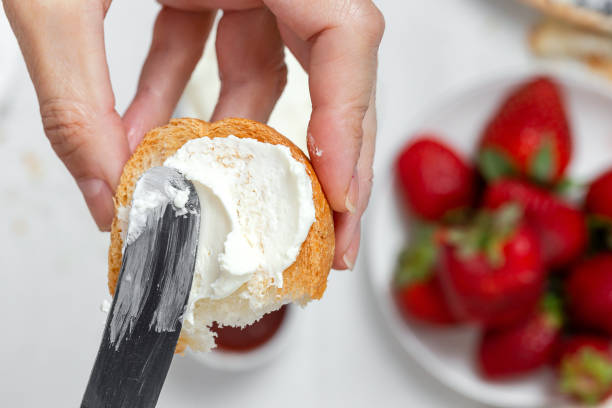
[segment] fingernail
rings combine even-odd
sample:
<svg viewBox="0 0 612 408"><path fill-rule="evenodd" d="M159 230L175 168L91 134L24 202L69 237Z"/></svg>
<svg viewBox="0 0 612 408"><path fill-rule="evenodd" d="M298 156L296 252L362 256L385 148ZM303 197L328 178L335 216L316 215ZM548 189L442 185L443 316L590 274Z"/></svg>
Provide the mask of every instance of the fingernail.
<svg viewBox="0 0 612 408"><path fill-rule="evenodd" d="M349 258L346 253L343 257L343 260L348 270L353 270L354 266L354 260L349 259Z"/></svg>
<svg viewBox="0 0 612 408"><path fill-rule="evenodd" d="M355 213L357 209L356 205L358 198L359 192L358 175L357 168L355 168L353 173L347 194L345 200L345 206L349 213Z"/></svg>
<svg viewBox="0 0 612 408"><path fill-rule="evenodd" d="M347 269L352 270L354 269L355 262L358 255L361 235L359 226L356 233L343 256L342 259Z"/></svg>

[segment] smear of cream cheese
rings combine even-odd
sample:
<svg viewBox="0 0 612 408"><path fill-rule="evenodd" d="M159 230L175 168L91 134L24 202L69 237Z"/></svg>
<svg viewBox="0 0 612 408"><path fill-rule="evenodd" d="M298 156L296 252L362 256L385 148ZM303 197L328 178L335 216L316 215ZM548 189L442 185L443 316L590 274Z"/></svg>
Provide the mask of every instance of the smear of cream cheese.
<svg viewBox="0 0 612 408"><path fill-rule="evenodd" d="M231 135L224 138L202 138L189 141L172 156L165 161L164 166L175 168L193 183L199 196L201 208L201 223L197 258L188 307L184 318L193 323L193 311L197 301L204 298L219 299L231 295L255 274L259 277L269 278L277 288L283 285L282 272L294 262L315 218L312 184L304 165L292 157L289 147L264 143L251 139L241 139Z"/></svg>

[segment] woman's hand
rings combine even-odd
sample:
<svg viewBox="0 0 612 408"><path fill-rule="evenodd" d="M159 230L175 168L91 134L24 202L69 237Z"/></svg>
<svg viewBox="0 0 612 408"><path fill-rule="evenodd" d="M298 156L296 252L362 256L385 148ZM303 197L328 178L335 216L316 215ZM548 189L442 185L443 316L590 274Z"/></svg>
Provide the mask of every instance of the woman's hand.
<svg viewBox="0 0 612 408"><path fill-rule="evenodd" d="M105 55L103 21L111 0L4 0L4 6L23 53L38 96L44 129L54 149L74 177L98 226L108 230L113 216L112 192L118 184L123 166L148 129L167 123L194 68L201 56L217 10L225 11L218 28L216 44L222 88L212 121L232 115L266 122L286 83L283 44L288 47L308 73L313 110L307 137L311 160L335 214L336 238L335 269L352 268L359 248L361 216L367 205L372 184L372 166L376 129L375 92L378 47L385 26L382 16L371 0L162 0L163 7L156 21L151 48L143 68L136 96L122 119L116 111Z"/></svg>

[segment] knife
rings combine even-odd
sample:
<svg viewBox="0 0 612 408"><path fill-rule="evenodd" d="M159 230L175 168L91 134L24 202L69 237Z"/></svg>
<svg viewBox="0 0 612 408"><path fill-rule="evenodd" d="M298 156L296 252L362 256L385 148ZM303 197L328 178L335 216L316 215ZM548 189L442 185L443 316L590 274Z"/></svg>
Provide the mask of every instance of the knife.
<svg viewBox="0 0 612 408"><path fill-rule="evenodd" d="M182 326L182 318L188 299L194 271L200 222L200 204L194 186L173 168L155 167L146 171L136 184L133 197L128 230L118 282L100 346L81 405L82 408L136 408L155 407L171 362Z"/></svg>

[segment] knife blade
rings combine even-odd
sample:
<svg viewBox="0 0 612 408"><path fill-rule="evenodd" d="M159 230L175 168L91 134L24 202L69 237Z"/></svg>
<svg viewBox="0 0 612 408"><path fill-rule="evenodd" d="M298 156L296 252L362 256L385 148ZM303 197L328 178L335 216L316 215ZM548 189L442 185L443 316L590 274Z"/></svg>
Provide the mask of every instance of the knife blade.
<svg viewBox="0 0 612 408"><path fill-rule="evenodd" d="M127 237L118 282L100 346L81 405L82 408L155 407L171 362L182 326L182 318L189 296L197 252L197 243L200 225L200 204L194 186L177 171L166 167L154 167L146 172L138 181L134 190Z"/></svg>

